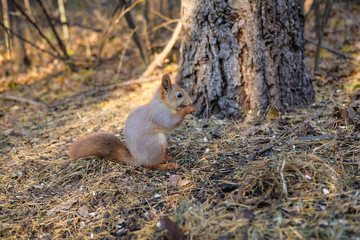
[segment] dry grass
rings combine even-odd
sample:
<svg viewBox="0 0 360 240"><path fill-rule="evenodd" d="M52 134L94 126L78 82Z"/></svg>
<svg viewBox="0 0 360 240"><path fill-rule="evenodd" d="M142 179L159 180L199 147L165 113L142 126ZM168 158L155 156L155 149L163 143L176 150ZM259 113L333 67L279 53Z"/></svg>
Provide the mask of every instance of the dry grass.
<svg viewBox="0 0 360 240"><path fill-rule="evenodd" d="M317 104L268 122L258 128L246 127L248 136L244 135L244 126L227 120L219 120L214 117L208 120L187 119L185 123L170 136L168 151L183 168L172 172L150 171L143 168L120 165L101 160L89 159L70 161L67 156L67 144L80 135L100 131L112 132L121 134L125 118L132 108L148 101L159 82L155 82L129 92L118 90L108 95L84 99L78 102L70 103L52 111L45 112L26 106L10 105L4 110L1 118L0 217L0 237L10 239L34 238L39 239L69 238L84 239L109 239L121 236L125 239L160 239L165 233L156 226L162 216L169 216L180 228L188 239L349 239L354 239L360 235L360 217L359 130L357 125L337 116L333 111L335 106L349 105L347 95L340 95L335 102L326 88L319 89ZM183 186L170 186L167 179L175 173L183 179L191 182Z"/></svg>
<svg viewBox="0 0 360 240"><path fill-rule="evenodd" d="M121 137L126 117L132 109L149 101L158 82L135 85L75 101L66 101L68 97L85 88L82 84L95 76L91 69L72 75L54 65L43 66L42 71L53 75L41 74L35 79L30 78L29 86L23 86L21 81L30 77L25 74L18 75L19 89L9 94L38 99L49 104L64 103L46 111L30 105L0 101L0 239L58 239L62 238L85 239L172 239L158 224L167 215L180 229L177 235L179 240L182 232L189 239L359 239L360 233L360 138L359 102L354 106L355 116L345 108L360 99L360 94L351 99L349 92L358 87L360 67L353 66L347 61L322 50L321 71L314 77L317 95L316 104L279 117L276 111L270 110L263 125L254 127L242 125L238 122L215 118L198 120L190 117L170 137L167 151L181 165L181 169L169 172L157 171L150 172L144 168L119 165L104 160L86 159L70 161L67 155L67 147L77 136L101 131L114 133ZM337 49L342 49L355 57L359 56L358 4L352 4L337 2L325 33L324 43ZM144 70L139 57L132 53L123 68L121 76L129 80ZM97 77L101 83L111 84L114 78L111 69L116 69L117 63L113 66L103 66ZM309 15L306 27L306 36L316 40L313 16ZM308 73L312 73L314 46L306 45ZM178 186L169 184L169 178L178 174L185 184ZM122 49L122 39L108 44L109 49ZM176 72L177 64L167 66L166 71ZM3 76L0 80L7 82L11 79ZM2 69L5 74L6 67L3 61ZM344 5L351 5L351 11Z"/></svg>

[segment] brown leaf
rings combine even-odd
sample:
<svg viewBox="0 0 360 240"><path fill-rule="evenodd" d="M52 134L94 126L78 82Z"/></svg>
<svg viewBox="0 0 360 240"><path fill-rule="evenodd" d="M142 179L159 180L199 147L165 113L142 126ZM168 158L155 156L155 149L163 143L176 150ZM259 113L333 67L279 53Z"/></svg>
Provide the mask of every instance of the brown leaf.
<svg viewBox="0 0 360 240"><path fill-rule="evenodd" d="M83 217L87 217L89 213L88 208L84 205L85 206L81 206L78 210L79 215Z"/></svg>
<svg viewBox="0 0 360 240"><path fill-rule="evenodd" d="M356 113L352 107L349 107L345 109L336 107L334 109L334 116L339 119L343 120L349 123L354 123L356 118Z"/></svg>
<svg viewBox="0 0 360 240"><path fill-rule="evenodd" d="M169 178L168 186L172 187L173 186L177 186L181 187L186 185L190 183L191 182L190 180L182 179L182 177L178 175L171 175Z"/></svg>
<svg viewBox="0 0 360 240"><path fill-rule="evenodd" d="M182 179L184 180L180 180L178 183L178 186L181 187L186 185L192 182L190 180Z"/></svg>
<svg viewBox="0 0 360 240"><path fill-rule="evenodd" d="M279 119L280 117L280 113L277 109L273 108L271 110L270 108L266 114L266 120L269 122L273 120Z"/></svg>
<svg viewBox="0 0 360 240"><path fill-rule="evenodd" d="M178 186L179 183L182 179L182 177L178 175L172 175L169 177L168 184L170 186Z"/></svg>

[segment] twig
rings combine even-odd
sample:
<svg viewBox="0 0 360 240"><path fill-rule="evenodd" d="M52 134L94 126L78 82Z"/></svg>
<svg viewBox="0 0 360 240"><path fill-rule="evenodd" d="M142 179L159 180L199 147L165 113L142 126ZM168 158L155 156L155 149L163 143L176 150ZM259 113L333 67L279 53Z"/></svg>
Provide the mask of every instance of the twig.
<svg viewBox="0 0 360 240"><path fill-rule="evenodd" d="M108 38L109 32L111 32L111 27L114 26L113 22L117 13L120 9L120 4L118 4L116 8L114 10L111 17L109 22L105 27L102 32L101 38L98 51L97 56L94 67L97 69L100 63L101 54L105 45L105 43Z"/></svg>
<svg viewBox="0 0 360 240"><path fill-rule="evenodd" d="M84 29L99 33L101 33L103 30L99 28L96 28L79 23L75 22L65 21L67 22L62 22L58 19L54 19L54 24L55 26L59 25L63 25L64 24L70 26L77 26Z"/></svg>
<svg viewBox="0 0 360 240"><path fill-rule="evenodd" d="M114 10L109 22L103 30L100 42L96 60L94 64L95 72L94 76L93 85L94 87L96 84L97 76L100 63L101 55L102 52L106 42L110 35L110 33L114 27L116 22L120 22L124 15L128 12L139 3L145 0L137 0L137 1L132 4L132 5L121 12L119 16L118 16L118 12L121 8L122 4L121 0L120 2Z"/></svg>
<svg viewBox="0 0 360 240"><path fill-rule="evenodd" d="M182 25L181 21L179 21L173 34L170 40L166 46L160 54L156 56L156 57L153 61L141 76L141 78L145 78L149 76L154 71L157 66L161 65L163 61L168 54L171 50L175 43L181 31Z"/></svg>
<svg viewBox="0 0 360 240"><path fill-rule="evenodd" d="M160 196L155 196L148 199L139 203L135 204L134 205L130 207L129 211L134 210L132 209L137 208L143 205L145 205L155 200L160 199L164 197L164 195L158 195Z"/></svg>
<svg viewBox="0 0 360 240"><path fill-rule="evenodd" d="M324 105L320 111L320 112L316 114L316 117L319 118L323 115L325 110L327 109L327 105L329 104L330 100L328 100Z"/></svg>
<svg viewBox="0 0 360 240"><path fill-rule="evenodd" d="M170 18L162 14L158 11L153 8L151 8L151 12L158 16L164 20L167 21L172 20Z"/></svg>
<svg viewBox="0 0 360 240"><path fill-rule="evenodd" d="M348 156L353 155L360 153L360 149L355 149L357 150L348 151L340 155L344 156Z"/></svg>
<svg viewBox="0 0 360 240"><path fill-rule="evenodd" d="M132 34L136 32L135 31L138 29L135 29L131 32L130 36L126 41L124 45L126 46L123 50L122 54L121 54L118 66L116 71L116 75L118 78L121 69L122 67L123 61L126 53L129 46L130 39L132 38Z"/></svg>
<svg viewBox="0 0 360 240"><path fill-rule="evenodd" d="M38 32L40 35L47 43L57 54L60 59L64 60L63 56L60 53L50 41L45 35L42 31L37 25L29 16L16 2L15 0L11 0L11 1L22 14L31 24Z"/></svg>
<svg viewBox="0 0 360 240"><path fill-rule="evenodd" d="M286 179L285 181L284 175L283 173L286 161L284 158L282 164L280 171L280 174L282 183L283 193L285 196L286 199L288 197L288 193L286 183Z"/></svg>
<svg viewBox="0 0 360 240"><path fill-rule="evenodd" d="M269 145L257 151L255 151L249 154L248 160L250 161L254 160L256 156L266 152L272 149L275 146L272 144Z"/></svg>
<svg viewBox="0 0 360 240"><path fill-rule="evenodd" d="M345 58L351 59L352 60L356 60L356 58L354 58L354 57L339 50L334 49L322 44L321 47L321 48L325 49L331 53L341 56ZM305 38L305 42L306 41L312 44L317 45L318 45L318 42L315 41L311 39L307 38Z"/></svg>
<svg viewBox="0 0 360 240"><path fill-rule="evenodd" d="M332 134L323 134L325 135L310 136L306 137L302 137L298 138L298 140L303 141L307 141L321 139L332 139L336 136Z"/></svg>
<svg viewBox="0 0 360 240"><path fill-rule="evenodd" d="M153 13L161 18L165 21L167 22L172 20L171 19L164 15L152 8L151 11ZM165 25L164 27L170 31L172 31L174 30L169 27L170 26Z"/></svg>
<svg viewBox="0 0 360 240"><path fill-rule="evenodd" d="M121 3L116 7L113 13L108 25L105 27L103 32L102 35L97 56L97 60L95 64L95 68L97 69L99 65L99 60L101 56L102 51L110 33L115 25L114 22L119 22L126 13L128 12L139 3L145 0L137 0L137 1L133 3L130 7L126 8L125 10L121 12L120 16L116 17L117 14L120 9Z"/></svg>
<svg viewBox="0 0 360 240"><path fill-rule="evenodd" d="M132 209L137 208L143 205L149 204L151 202L155 200L162 199L162 198L178 194L182 193L179 191L174 191L172 192L171 192L166 195L164 194L160 195L156 195L146 200L135 204L130 207L129 211L134 210ZM168 191L175 189L175 187L171 187L173 188L169 188Z"/></svg>
<svg viewBox="0 0 360 240"><path fill-rule="evenodd" d="M67 53L66 48L59 36L51 19L49 15L49 14L45 8L44 4L43 4L42 0L37 0L48 22L51 29L54 34L59 46L63 53L66 58L69 59L69 57Z"/></svg>
<svg viewBox="0 0 360 240"><path fill-rule="evenodd" d="M75 72L76 68L67 52L66 47L63 42L60 38L51 19L49 14L45 8L43 3L42 0L37 0L37 1L42 9L43 12L46 17L47 20L53 33L54 33L55 37L57 40L59 46L65 57L65 63L70 67L73 72L74 70Z"/></svg>
<svg viewBox="0 0 360 240"><path fill-rule="evenodd" d="M5 27L5 26L0 20L0 26L4 28L5 30L10 32L10 33L18 38L23 41L29 44L35 48L43 52L47 53L52 56L56 58L61 59L61 58L50 51L46 50L47 49L42 49L34 43L24 38L19 34L13 31L12 29Z"/></svg>
<svg viewBox="0 0 360 240"><path fill-rule="evenodd" d="M134 20L129 10L125 15L125 18L128 25L130 29L134 31L132 35L132 38L139 50L143 61L144 62L146 67L149 65L150 59L149 53L147 49L144 46L142 41L141 41L139 36L136 31L137 31L137 28ZM125 0L124 2L120 1L121 4L122 2L122 7L128 7L129 2L128 4Z"/></svg>
<svg viewBox="0 0 360 240"><path fill-rule="evenodd" d="M318 30L318 42L316 51L315 56L315 65L314 70L316 71L318 70L320 53L323 36L324 30L330 14L332 6L333 0L327 0L326 3L325 12L323 16L322 17L322 21L320 25L319 24L320 28ZM317 16L315 17L320 18L319 11L319 6L320 2L318 0L317 3L317 13L316 11Z"/></svg>
<svg viewBox="0 0 360 240"><path fill-rule="evenodd" d="M176 22L181 21L178 19L171 19L171 20L164 22L154 27L148 31L148 33L152 33L152 32L156 31L161 28L169 25Z"/></svg>
<svg viewBox="0 0 360 240"><path fill-rule="evenodd" d="M318 134L315 130L310 124L309 122L306 122L305 125L307 127L308 131L315 135Z"/></svg>
<svg viewBox="0 0 360 240"><path fill-rule="evenodd" d="M337 10L341 10L340 11L343 16L343 17L348 18L357 26L360 27L360 21L357 20L351 13L351 12L343 10L346 9L341 7Z"/></svg>
<svg viewBox="0 0 360 240"><path fill-rule="evenodd" d="M36 105L42 108L47 109L47 105L43 104L43 103L21 97L15 96L10 95L0 94L0 99L9 100L15 101L22 102L34 105Z"/></svg>

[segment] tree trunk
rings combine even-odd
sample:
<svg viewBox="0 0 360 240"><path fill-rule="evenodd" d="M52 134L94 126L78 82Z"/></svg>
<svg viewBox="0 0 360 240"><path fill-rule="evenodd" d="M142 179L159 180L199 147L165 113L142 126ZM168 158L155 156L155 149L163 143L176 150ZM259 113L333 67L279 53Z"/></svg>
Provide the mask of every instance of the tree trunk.
<svg viewBox="0 0 360 240"><path fill-rule="evenodd" d="M8 12L8 5L7 0L1 0L2 11L2 15L3 19L2 20L4 25L8 30L10 27L10 22ZM10 31L4 30L5 32L5 41L7 53L8 53L10 57L11 54L11 40L9 32Z"/></svg>
<svg viewBox="0 0 360 240"><path fill-rule="evenodd" d="M64 36L65 44L67 49L70 49L70 42L69 29L67 24L66 23L67 21L65 8L64 4L64 0L58 0L58 4L60 15L60 20L62 24L63 36Z"/></svg>
<svg viewBox="0 0 360 240"><path fill-rule="evenodd" d="M180 52L181 56L179 73L177 80L193 97L198 116L208 117L212 114L220 114L227 117L237 116L240 112L248 112L248 118L261 118L271 106L283 113L299 106L304 106L313 102L315 94L312 85L305 68L304 55L304 39L303 35L304 23L304 17L301 11L301 0L290 1L284 0L200 0L196 1L182 0L182 14L183 32Z"/></svg>

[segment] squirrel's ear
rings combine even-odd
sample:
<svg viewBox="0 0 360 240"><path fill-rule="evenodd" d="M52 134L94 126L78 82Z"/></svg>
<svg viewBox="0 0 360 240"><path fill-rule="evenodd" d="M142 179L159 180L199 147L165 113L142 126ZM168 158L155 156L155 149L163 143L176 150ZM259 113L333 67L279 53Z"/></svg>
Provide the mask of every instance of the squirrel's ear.
<svg viewBox="0 0 360 240"><path fill-rule="evenodd" d="M164 74L162 78L162 86L167 93L172 87L171 79L170 78L169 74Z"/></svg>

